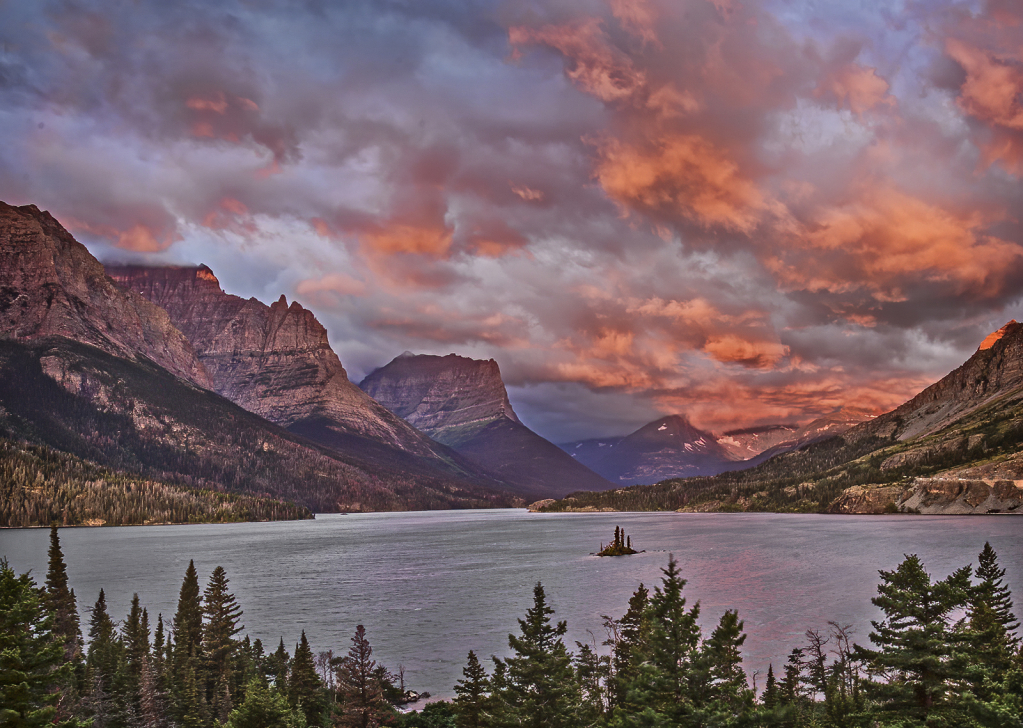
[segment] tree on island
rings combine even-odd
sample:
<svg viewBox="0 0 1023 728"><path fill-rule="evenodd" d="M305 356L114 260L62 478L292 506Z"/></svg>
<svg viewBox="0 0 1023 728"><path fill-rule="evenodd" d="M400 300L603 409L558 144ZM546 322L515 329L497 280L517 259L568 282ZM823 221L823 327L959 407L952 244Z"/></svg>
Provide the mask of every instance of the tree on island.
<svg viewBox="0 0 1023 728"><path fill-rule="evenodd" d="M613 556L630 555L639 553L632 548L631 537L626 536L625 531L616 525L613 541L606 547L602 544L597 556Z"/></svg>

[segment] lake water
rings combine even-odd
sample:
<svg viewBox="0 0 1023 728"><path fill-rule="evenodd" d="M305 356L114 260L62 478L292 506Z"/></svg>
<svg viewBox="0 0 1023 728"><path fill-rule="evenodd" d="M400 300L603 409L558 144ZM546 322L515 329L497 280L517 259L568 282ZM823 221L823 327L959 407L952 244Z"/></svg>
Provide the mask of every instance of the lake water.
<svg viewBox="0 0 1023 728"><path fill-rule="evenodd" d="M303 628L314 651L347 652L356 624L364 624L376 658L393 670L404 664L407 686L448 697L471 648L482 658L507 655L507 637L532 603L532 585L541 580L558 619L568 620L570 642L604 640L601 615L621 617L637 584L656 585L671 551L680 563L690 603L700 601L706 635L727 608L737 608L746 628L745 664L762 685L769 661L778 669L809 628L825 629L829 620L853 625L856 641L867 644L879 569L893 570L907 553L918 553L933 578L942 578L959 566L974 563L986 539L996 549L1016 598L1017 613L1023 613L1023 519L1011 516L951 517L637 513L601 514L532 514L520 509L317 516L315 521L220 525L61 529L61 538L70 578L84 612L104 587L111 615L122 620L136 591L155 625L157 612L171 618L188 559L194 558L202 588L216 565L224 566L244 614L245 631L272 652L281 636L291 653ZM31 569L39 582L46 576L47 529L0 531L0 552L19 573ZM615 525L622 525L642 555L600 559L591 554L611 539Z"/></svg>

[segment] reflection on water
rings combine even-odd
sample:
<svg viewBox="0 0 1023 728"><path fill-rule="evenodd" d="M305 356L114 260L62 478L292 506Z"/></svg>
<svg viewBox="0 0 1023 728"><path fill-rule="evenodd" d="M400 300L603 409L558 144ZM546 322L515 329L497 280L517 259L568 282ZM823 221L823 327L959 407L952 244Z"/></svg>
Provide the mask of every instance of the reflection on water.
<svg viewBox="0 0 1023 728"><path fill-rule="evenodd" d="M907 553L918 553L935 579L975 560L986 539L996 548L1023 617L1023 520L1016 517L809 516L765 514L529 514L519 509L381 514L322 515L312 522L61 530L71 581L84 611L104 587L111 615L124 617L135 590L152 615L172 616L188 559L194 558L203 586L214 566L223 565L244 613L246 632L272 649L282 635L290 651L304 628L314 650L346 651L357 623L365 624L376 658L394 670L403 663L409 686L448 696L471 648L482 656L507 654L507 637L531 604L533 583L542 581L559 619L568 620L570 641L602 642L601 615L621 617L638 582L654 587L671 551L680 563L690 604L700 600L705 634L727 609L738 609L747 631L746 668L763 676L771 660L778 668L808 628L824 629L829 620L853 625L855 639L866 644L870 620L879 614L869 601L876 591L878 569L894 569ZM31 568L39 581L46 573L47 530L0 531L0 551L19 573ZM600 559L592 555L617 525L623 526L644 554Z"/></svg>

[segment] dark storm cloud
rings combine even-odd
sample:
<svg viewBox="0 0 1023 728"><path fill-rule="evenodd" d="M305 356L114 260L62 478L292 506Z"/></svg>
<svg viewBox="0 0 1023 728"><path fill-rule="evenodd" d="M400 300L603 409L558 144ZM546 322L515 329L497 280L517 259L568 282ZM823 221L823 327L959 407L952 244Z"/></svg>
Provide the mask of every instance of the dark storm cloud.
<svg viewBox="0 0 1023 728"><path fill-rule="evenodd" d="M354 380L404 350L497 358L524 420L554 440L626 432L661 413L683 411L710 428L802 420L847 404L874 411L894 405L965 358L984 334L1018 312L1023 269L1019 220L1023 122L1019 11L1012 3L990 2L972 11L957 3L846 3L824 10L809 2L494 1L490 2L65 2L0 4L0 199L48 208L99 255L124 259L210 264L229 291L273 300L283 291L317 311Z"/></svg>

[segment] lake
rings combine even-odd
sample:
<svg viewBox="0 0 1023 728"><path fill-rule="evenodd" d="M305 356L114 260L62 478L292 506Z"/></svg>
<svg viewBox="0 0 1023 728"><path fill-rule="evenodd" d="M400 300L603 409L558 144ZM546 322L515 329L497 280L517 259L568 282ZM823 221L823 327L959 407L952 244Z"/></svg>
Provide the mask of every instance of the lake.
<svg viewBox="0 0 1023 728"><path fill-rule="evenodd" d="M471 648L482 658L507 655L507 637L532 603L532 586L541 580L558 619L567 621L569 644L604 640L601 615L621 617L637 584L657 585L670 551L680 563L690 604L700 601L705 636L727 608L737 609L746 626L745 665L762 686L769 661L777 670L808 629L826 629L829 620L853 626L855 640L866 645L871 621L880 615L869 599L875 595L879 569L894 570L905 554L918 553L933 578L942 578L959 566L974 563L986 540L996 549L1023 617L1023 519L1012 516L965 517L635 513L532 514L520 509L400 513L320 515L312 521L247 524L61 529L61 539L70 579L84 613L104 587L111 616L123 620L135 591L155 622L158 612L170 621L188 559L194 558L203 589L215 566L224 566L244 615L245 632L272 652L281 636L291 653L304 628L314 651L347 652L356 624L364 624L377 660L394 670L403 664L408 687L448 698ZM18 573L31 569L38 581L45 579L48 529L0 531L0 552ZM612 539L615 525L622 526L643 554L601 559L591 554Z"/></svg>

